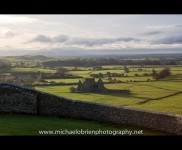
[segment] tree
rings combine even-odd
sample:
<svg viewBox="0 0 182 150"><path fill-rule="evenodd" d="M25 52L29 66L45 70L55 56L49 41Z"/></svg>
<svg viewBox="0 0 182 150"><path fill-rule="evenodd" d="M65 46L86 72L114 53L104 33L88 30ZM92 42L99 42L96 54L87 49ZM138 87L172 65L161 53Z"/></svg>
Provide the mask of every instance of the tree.
<svg viewBox="0 0 182 150"><path fill-rule="evenodd" d="M111 77L111 73L109 72L107 72L108 77Z"/></svg>
<svg viewBox="0 0 182 150"><path fill-rule="evenodd" d="M71 93L76 92L77 92L77 88L73 87L70 87L70 92L73 92Z"/></svg>
<svg viewBox="0 0 182 150"><path fill-rule="evenodd" d="M152 74L152 77L157 80L159 79L163 79L170 75L171 73L171 71L169 67L165 68L158 73L156 73L156 72Z"/></svg>
<svg viewBox="0 0 182 150"><path fill-rule="evenodd" d="M66 72L68 70L66 68L60 67L57 69L57 73L61 74Z"/></svg>
<svg viewBox="0 0 182 150"><path fill-rule="evenodd" d="M152 69L152 74L156 74L156 73L155 69Z"/></svg>
<svg viewBox="0 0 182 150"><path fill-rule="evenodd" d="M124 65L124 69L123 67L125 73L129 73L129 68L125 66Z"/></svg>
<svg viewBox="0 0 182 150"><path fill-rule="evenodd" d="M166 68L162 70L161 70L159 74L160 78L164 78L170 75L171 74L170 69L171 68Z"/></svg>
<svg viewBox="0 0 182 150"><path fill-rule="evenodd" d="M137 74L135 74L135 76L140 76Z"/></svg>
<svg viewBox="0 0 182 150"><path fill-rule="evenodd" d="M143 76L149 76L149 74L148 73L144 73Z"/></svg>

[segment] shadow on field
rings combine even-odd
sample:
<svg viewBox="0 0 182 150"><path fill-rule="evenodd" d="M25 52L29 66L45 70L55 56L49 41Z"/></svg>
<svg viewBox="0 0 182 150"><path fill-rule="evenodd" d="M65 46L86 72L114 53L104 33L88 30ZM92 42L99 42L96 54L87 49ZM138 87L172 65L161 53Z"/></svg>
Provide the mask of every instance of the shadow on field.
<svg viewBox="0 0 182 150"><path fill-rule="evenodd" d="M110 96L124 98L128 98L128 102L132 96L132 98L133 98L142 99L140 100L144 100L147 98L145 97L133 96L136 94L130 93L125 94L127 93L117 93L105 92L99 93L101 92L94 92L92 93L77 93L79 94L89 96L92 94L102 95L106 96ZM126 105L121 105L124 106Z"/></svg>
<svg viewBox="0 0 182 150"><path fill-rule="evenodd" d="M131 97L132 94L130 93L125 94L127 93L119 93L105 92L93 92L91 93L79 93L77 94L88 95L89 96L91 94L103 95L108 96L123 97L128 97L126 98Z"/></svg>

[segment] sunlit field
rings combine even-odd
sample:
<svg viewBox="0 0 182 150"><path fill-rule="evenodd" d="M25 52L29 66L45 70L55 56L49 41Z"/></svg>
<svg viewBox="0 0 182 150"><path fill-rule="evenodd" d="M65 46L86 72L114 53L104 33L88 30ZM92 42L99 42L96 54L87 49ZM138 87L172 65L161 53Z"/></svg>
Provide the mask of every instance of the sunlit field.
<svg viewBox="0 0 182 150"><path fill-rule="evenodd" d="M105 87L109 89L116 89L131 90L130 94L125 94L103 93L71 93L69 89L71 86L76 87L76 85L52 86L39 86L35 89L42 91L61 96L71 98L77 100L89 101L98 103L102 103L110 105L127 107L136 108L147 110L151 110L161 112L176 114L182 114L182 103L181 98L182 94L179 92L182 92L182 67L180 66L176 67L172 66L171 69L171 75L165 79L157 81L150 77L143 77L142 74L146 72L151 72L153 68L149 67L143 68L144 71L137 71L136 65L131 67L134 67L130 69L134 71L128 72L128 77L114 77L118 80L122 81L122 83L111 83L105 84ZM108 72L115 73L122 73L124 70L117 70L111 69L112 67L116 68L118 66L109 66L110 70L85 71L70 71L67 73L74 74L81 76L83 79L51 79L47 81L61 82L70 83L76 83L80 80L84 80L84 78L90 77L90 73L102 73L104 74ZM106 83L110 81L106 78L101 79ZM161 70L163 67L159 66L154 69ZM136 77L134 74L136 73L140 75ZM149 101L145 102L146 99L152 99ZM152 80L147 81L148 78ZM107 65L103 67L108 67ZM96 77L96 82L98 79Z"/></svg>

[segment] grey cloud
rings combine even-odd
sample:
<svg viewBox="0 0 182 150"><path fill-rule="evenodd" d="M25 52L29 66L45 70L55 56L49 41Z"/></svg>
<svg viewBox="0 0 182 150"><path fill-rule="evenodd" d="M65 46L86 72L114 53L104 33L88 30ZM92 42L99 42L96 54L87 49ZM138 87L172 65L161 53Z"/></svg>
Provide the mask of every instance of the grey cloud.
<svg viewBox="0 0 182 150"><path fill-rule="evenodd" d="M182 26L181 24L176 25L177 28L181 28Z"/></svg>
<svg viewBox="0 0 182 150"><path fill-rule="evenodd" d="M167 37L160 39L157 40L152 42L154 44L182 44L182 34L180 35L175 35Z"/></svg>
<svg viewBox="0 0 182 150"><path fill-rule="evenodd" d="M55 43L61 43L65 42L70 38L68 36L64 35L60 35L52 38L41 34L39 35L38 35L27 43L35 42L48 43L52 43L50 42Z"/></svg>
<svg viewBox="0 0 182 150"><path fill-rule="evenodd" d="M66 35L61 35L54 37L51 38L44 35L39 35L37 36L30 41L31 42L35 42L52 43L63 43L67 45L80 45L90 47L102 45L106 44L110 44L118 42L124 42L137 41L141 41L138 39L130 37L116 38L72 38Z"/></svg>
<svg viewBox="0 0 182 150"><path fill-rule="evenodd" d="M143 35L154 35L162 33L162 31L153 31L149 32L143 33Z"/></svg>
<svg viewBox="0 0 182 150"><path fill-rule="evenodd" d="M67 43L68 44L70 44L81 45L90 47L95 46L107 44L110 44L118 42L126 42L135 41L139 41L139 39L137 39L128 37L126 38L99 38L101 39L94 38L96 39L92 38L93 39L85 38L74 38Z"/></svg>
<svg viewBox="0 0 182 150"><path fill-rule="evenodd" d="M69 36L64 35L61 35L57 36L52 39L54 41L52 42L63 43L69 40Z"/></svg>
<svg viewBox="0 0 182 150"><path fill-rule="evenodd" d="M41 42L46 43L47 42L51 42L53 40L51 38L41 34L42 35L38 35L30 41L28 42Z"/></svg>

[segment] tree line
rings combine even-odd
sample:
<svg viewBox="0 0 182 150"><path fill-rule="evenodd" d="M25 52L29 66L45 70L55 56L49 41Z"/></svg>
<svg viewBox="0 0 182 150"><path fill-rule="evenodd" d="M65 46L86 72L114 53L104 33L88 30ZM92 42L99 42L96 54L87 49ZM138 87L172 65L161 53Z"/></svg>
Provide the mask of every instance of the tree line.
<svg viewBox="0 0 182 150"><path fill-rule="evenodd" d="M144 60L125 60L110 58L97 58L99 59L93 58L95 59L74 59L56 60L46 61L41 64L45 67L49 67L52 68L60 66L75 66L82 67L80 66L89 67L94 66L111 65L163 65L163 63L159 60L152 60L148 59ZM173 63L170 61L168 62L166 62L165 65L175 65L175 63Z"/></svg>

